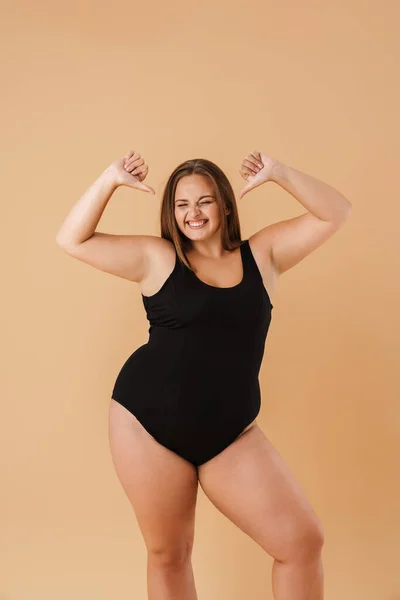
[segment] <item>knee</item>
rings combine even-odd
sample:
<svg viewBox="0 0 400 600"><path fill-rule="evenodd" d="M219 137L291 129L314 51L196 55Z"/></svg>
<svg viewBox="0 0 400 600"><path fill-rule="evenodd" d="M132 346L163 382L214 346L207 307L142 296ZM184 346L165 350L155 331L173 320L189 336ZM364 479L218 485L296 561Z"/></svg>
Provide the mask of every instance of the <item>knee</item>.
<svg viewBox="0 0 400 600"><path fill-rule="evenodd" d="M148 561L151 566L158 569L167 570L178 570L184 568L191 559L192 551L192 542L188 542L178 545L174 544L147 548Z"/></svg>
<svg viewBox="0 0 400 600"><path fill-rule="evenodd" d="M299 539L300 547L300 556L307 558L314 558L321 553L324 542L324 533L321 524L317 522L309 527L305 532L303 536Z"/></svg>
<svg viewBox="0 0 400 600"><path fill-rule="evenodd" d="M307 561L316 559L321 553L324 542L324 532L320 523L318 521L305 524L303 526L294 528L291 533L286 547L285 560L296 561Z"/></svg>

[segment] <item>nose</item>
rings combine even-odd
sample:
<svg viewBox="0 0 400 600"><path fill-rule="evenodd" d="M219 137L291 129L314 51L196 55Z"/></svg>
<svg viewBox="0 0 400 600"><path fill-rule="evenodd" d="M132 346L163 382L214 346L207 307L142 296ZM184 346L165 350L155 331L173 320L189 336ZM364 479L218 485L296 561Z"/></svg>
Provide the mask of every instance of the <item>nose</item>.
<svg viewBox="0 0 400 600"><path fill-rule="evenodd" d="M188 220L192 219L196 219L199 215L201 211L200 210L199 208L194 208L190 210L189 209L188 216Z"/></svg>

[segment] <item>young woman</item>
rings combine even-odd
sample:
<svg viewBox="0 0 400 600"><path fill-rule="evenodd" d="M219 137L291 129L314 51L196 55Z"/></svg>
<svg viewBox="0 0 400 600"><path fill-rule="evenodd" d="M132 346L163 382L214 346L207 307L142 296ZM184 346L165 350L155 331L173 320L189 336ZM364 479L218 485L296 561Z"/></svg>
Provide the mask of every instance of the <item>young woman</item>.
<svg viewBox="0 0 400 600"><path fill-rule="evenodd" d="M242 241L235 194L227 178L218 166L205 159L186 160L173 171L166 185L161 204L161 237L144 235L113 235L94 231L114 190L121 184L154 194L154 189L142 183L149 169L139 153L131 151L108 166L72 209L57 235L57 243L70 255L97 268L140 284L141 295L150 325L148 341L134 351L124 363L116 379L109 408L109 435L111 452L117 475L134 509L147 551L148 600L197 600L191 561L198 483L217 508L275 559L271 576L275 600L323 600L322 526L293 474L255 420L260 410L260 390L258 376L273 307L271 300L278 277L316 249L343 225L351 211L351 203L332 187L255 150L244 159L239 173L248 181L239 196L268 181L276 182L296 198L308 211L295 218L268 225Z"/></svg>

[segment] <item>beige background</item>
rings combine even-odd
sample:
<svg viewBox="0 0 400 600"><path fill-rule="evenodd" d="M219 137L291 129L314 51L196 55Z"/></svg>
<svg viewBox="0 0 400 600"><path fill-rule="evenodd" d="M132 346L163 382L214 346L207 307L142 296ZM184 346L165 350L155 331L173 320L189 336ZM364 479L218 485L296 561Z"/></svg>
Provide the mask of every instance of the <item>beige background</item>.
<svg viewBox="0 0 400 600"><path fill-rule="evenodd" d="M146 182L157 190L156 197L123 187L116 191L97 228L103 232L157 234L161 191L171 170L186 158L205 157L214 161L227 173L237 194L244 185L238 171L242 159L255 148L332 184L354 204L351 219L331 240L280 279L273 298L274 312L260 376L263 402L259 423L300 480L325 529L324 559L326 600L400 600L399 427L399 222L398 162L399 158L399 4L395 1L228 2L73 2L18 2L3 5L2 46L2 309L1 527L0 600L144 599L146 555L135 517L113 470L107 436L108 406L114 380L127 356L147 339L148 326L137 285L94 269L66 255L56 246L55 235L70 208L108 164L131 148L139 151L151 167ZM271 599L271 557L220 514L199 489L193 562L200 600ZM280 186L270 182L239 200L243 239L268 223L300 215L305 209Z"/></svg>

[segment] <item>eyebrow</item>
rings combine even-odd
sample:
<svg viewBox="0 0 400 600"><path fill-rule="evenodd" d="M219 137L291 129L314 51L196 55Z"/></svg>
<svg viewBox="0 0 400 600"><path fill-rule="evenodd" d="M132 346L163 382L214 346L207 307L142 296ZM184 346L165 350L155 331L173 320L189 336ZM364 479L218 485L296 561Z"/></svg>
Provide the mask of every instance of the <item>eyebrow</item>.
<svg viewBox="0 0 400 600"><path fill-rule="evenodd" d="M207 194L202 196L198 199L200 200L207 197L211 197L215 199L215 198L216 197L211 194ZM174 201L176 202L174 203L178 202L183 201L189 201L186 199L178 199Z"/></svg>

